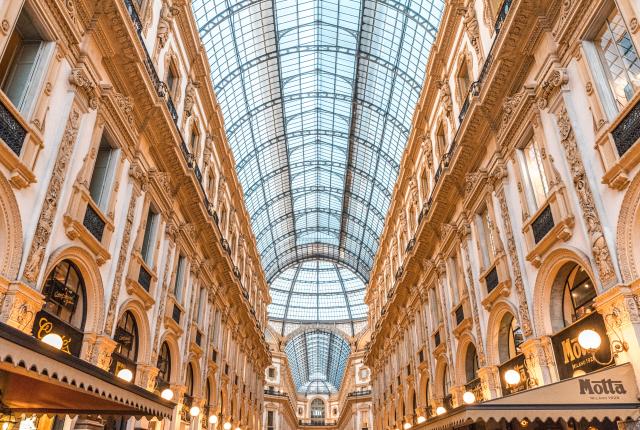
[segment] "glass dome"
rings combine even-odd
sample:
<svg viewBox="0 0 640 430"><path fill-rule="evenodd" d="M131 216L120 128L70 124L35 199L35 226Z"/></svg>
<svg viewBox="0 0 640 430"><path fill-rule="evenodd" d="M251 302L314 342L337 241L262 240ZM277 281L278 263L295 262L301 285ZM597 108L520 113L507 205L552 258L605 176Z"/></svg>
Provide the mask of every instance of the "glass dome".
<svg viewBox="0 0 640 430"><path fill-rule="evenodd" d="M360 278L345 266L332 262L317 260L303 262L287 269L274 279L270 286L272 302L269 306L269 316L272 320L294 322L330 322L334 323L366 319L367 307L364 303L364 298L366 286Z"/></svg>

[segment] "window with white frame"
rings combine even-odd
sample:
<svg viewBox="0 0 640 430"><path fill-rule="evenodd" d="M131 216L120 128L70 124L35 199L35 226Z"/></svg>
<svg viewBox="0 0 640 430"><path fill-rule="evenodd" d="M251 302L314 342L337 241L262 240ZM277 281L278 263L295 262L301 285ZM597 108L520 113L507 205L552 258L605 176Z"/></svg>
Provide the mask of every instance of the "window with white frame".
<svg viewBox="0 0 640 430"><path fill-rule="evenodd" d="M608 86L614 102L616 111L621 110L633 97L640 87L640 60L635 46L631 38L630 33L618 9L615 5L598 30L593 39L593 44L598 53L604 74L608 82Z"/></svg>
<svg viewBox="0 0 640 430"><path fill-rule="evenodd" d="M531 138L526 145L516 152L517 154L522 172L525 195L530 211L534 212L545 204L549 191L549 186L542 158L542 150L535 138Z"/></svg>
<svg viewBox="0 0 640 430"><path fill-rule="evenodd" d="M480 249L483 264L483 268L487 269L492 263L496 253L495 241L493 229L493 223L488 208L484 207L478 214L476 218Z"/></svg>
<svg viewBox="0 0 640 430"><path fill-rule="evenodd" d="M146 222L141 250L141 257L147 265L151 266L153 262L154 245L159 222L159 215L150 204L147 214Z"/></svg>
<svg viewBox="0 0 640 430"><path fill-rule="evenodd" d="M16 108L25 115L29 110L44 77L45 66L51 56L55 43L47 41L25 6L19 15L14 28L9 37L5 50L0 59L0 87Z"/></svg>
<svg viewBox="0 0 640 430"><path fill-rule="evenodd" d="M103 212L108 209L109 199L113 186L119 150L111 144L107 136L103 134L99 146L89 187L90 196L96 204Z"/></svg>
<svg viewBox="0 0 640 430"><path fill-rule="evenodd" d="M183 292L184 286L183 288L185 273L186 260L183 255L179 255L178 260L174 285L174 289L173 291L174 295L178 302L181 302L183 297Z"/></svg>

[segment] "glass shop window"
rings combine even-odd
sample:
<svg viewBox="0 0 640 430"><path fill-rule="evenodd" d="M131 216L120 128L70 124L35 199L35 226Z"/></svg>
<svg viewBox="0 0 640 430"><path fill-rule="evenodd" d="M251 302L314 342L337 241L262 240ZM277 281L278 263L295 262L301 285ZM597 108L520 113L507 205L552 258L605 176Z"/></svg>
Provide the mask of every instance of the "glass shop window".
<svg viewBox="0 0 640 430"><path fill-rule="evenodd" d="M62 260L50 273L46 280L43 290L45 301L43 309L50 314L55 316L62 321L80 330L83 329L85 317L85 303L86 297L84 281L81 273L75 264L68 260Z"/></svg>
<svg viewBox="0 0 640 430"><path fill-rule="evenodd" d="M594 284L586 271L582 266L575 264L566 276L564 284L563 301L563 314L565 326L569 326L574 322L594 310L594 300L597 295Z"/></svg>

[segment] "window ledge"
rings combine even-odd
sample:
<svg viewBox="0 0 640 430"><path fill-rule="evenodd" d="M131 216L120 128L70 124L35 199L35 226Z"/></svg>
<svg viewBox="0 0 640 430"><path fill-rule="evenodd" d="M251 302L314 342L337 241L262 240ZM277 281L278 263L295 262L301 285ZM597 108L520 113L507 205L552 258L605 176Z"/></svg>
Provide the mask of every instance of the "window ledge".
<svg viewBox="0 0 640 430"><path fill-rule="evenodd" d="M595 146L599 153L602 161L605 172L602 178L602 182L612 188L618 190L624 190L630 182L629 173L640 161L640 145L638 145L639 139L632 142L626 142L630 146L626 150L623 155L619 155L619 151L614 138L614 133L619 130L619 126L629 129L636 129L637 124L640 120L640 90L622 111L618 114L617 118L606 127L602 127L597 137Z"/></svg>
<svg viewBox="0 0 640 430"><path fill-rule="evenodd" d="M499 257L495 260L493 265L488 268L485 272L481 274L480 278L485 285L485 291L488 291L486 281L487 276L495 269L497 274L498 281L495 287L488 292L482 302L483 307L488 311L490 311L494 305L500 298L509 296L511 292L511 285L512 285L504 253L501 253Z"/></svg>
<svg viewBox="0 0 640 430"><path fill-rule="evenodd" d="M13 134L13 138L22 139L20 146L20 156L10 148L10 144L0 137L0 162L10 171L10 175L9 179L13 186L19 189L27 187L31 184L37 182L33 170L40 151L43 147L43 140L39 131L25 120L20 112L14 107L12 103L2 91L0 91L0 103L2 106L0 113L0 123L7 126L5 131L7 135Z"/></svg>
<svg viewBox="0 0 640 430"><path fill-rule="evenodd" d="M69 203L69 207L63 218L63 223L65 227L65 234L72 240L78 239L87 246L91 252L95 255L97 264L101 265L111 258L111 256L108 250L114 228L113 221L100 210L93 202L88 192L84 186L80 184L74 184L73 189L73 194ZM87 210L91 210L96 217L103 223L101 236L100 240L85 226L84 222Z"/></svg>
<svg viewBox="0 0 640 430"><path fill-rule="evenodd" d="M526 246L529 251L525 259L530 262L535 268L540 267L544 253L560 240L566 242L572 237L575 220L567 204L566 189L564 186L560 186L551 192L546 201L537 211L526 220L523 226L522 231L525 237ZM536 239L536 233L541 236Z"/></svg>
<svg viewBox="0 0 640 430"><path fill-rule="evenodd" d="M179 338L184 332L181 326L173 317L174 306L180 311L180 323L184 317L185 313L183 308L177 301L173 294L169 294L167 297L167 303L165 307L164 324L167 329L173 331Z"/></svg>

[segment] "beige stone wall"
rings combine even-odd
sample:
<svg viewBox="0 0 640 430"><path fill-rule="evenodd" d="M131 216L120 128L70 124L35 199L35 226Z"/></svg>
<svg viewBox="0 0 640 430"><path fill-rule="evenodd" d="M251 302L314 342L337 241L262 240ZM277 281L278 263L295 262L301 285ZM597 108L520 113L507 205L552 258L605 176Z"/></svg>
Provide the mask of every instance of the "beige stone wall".
<svg viewBox="0 0 640 430"><path fill-rule="evenodd" d="M223 131L222 116L209 81L209 68L201 47L189 3L154 0L105 2L18 0L0 4L0 53L6 54L19 16L28 14L42 39L38 60L29 79L26 95L20 103L0 90L3 120L12 127L0 144L0 244L0 320L29 333L46 298L43 289L55 267L66 260L76 266L84 281L81 323L76 328L82 333L81 358L109 370L116 326L126 313L133 315L139 332L134 384L156 391L157 362L161 346L166 342L171 354L170 385L181 410L188 364L194 371L193 404L211 407L202 413L220 414L222 419L244 428L260 429L265 368L271 359L263 335L269 297L228 144ZM106 136L113 150L110 180L103 188L104 199L95 202L90 190L102 138ZM143 241L150 208L157 214L150 258L143 257ZM184 258L181 289L174 295L180 256ZM179 413L169 427L181 428ZM173 88L167 88L169 69L173 75ZM212 398L204 399L207 380ZM194 419L194 428L203 424Z"/></svg>
<svg viewBox="0 0 640 430"><path fill-rule="evenodd" d="M624 344L613 357L616 364L631 361L639 382L640 366L632 357L638 347L637 239L638 167L639 143L621 131L638 114L640 94L637 87L629 88L626 102L614 104L611 86L595 40L606 19L617 7L629 42L640 48L637 17L640 10L635 2L579 1L514 1L501 13L490 0L448 3L429 63L427 77L385 226L366 299L372 336L364 361L373 370L374 429L401 429L404 423L414 424L435 414L436 406L461 406L468 382L468 350L475 347L478 363L477 393L487 399L503 395L498 366L506 361L504 322L513 317L524 338L520 350L537 386L560 380L550 338L564 327L562 293L569 267L582 267L596 293L593 309L602 315L612 348ZM538 146L538 163L546 178L547 190L543 197L536 201L522 157L523 149L534 140ZM467 67L474 82L469 91L460 85L460 68Z"/></svg>

